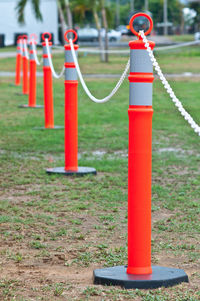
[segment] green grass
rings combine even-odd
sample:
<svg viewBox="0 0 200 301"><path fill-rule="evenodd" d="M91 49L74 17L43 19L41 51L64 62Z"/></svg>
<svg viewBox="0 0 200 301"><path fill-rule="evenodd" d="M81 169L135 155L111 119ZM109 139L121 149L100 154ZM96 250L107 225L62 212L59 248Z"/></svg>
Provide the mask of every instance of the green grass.
<svg viewBox="0 0 200 301"><path fill-rule="evenodd" d="M197 44L197 46L192 46L181 48L173 49L162 51L155 51L155 55L161 68L164 73L182 73L187 72L200 73L199 69L200 61L200 48ZM87 54L85 57L84 53L79 53L79 62L81 70L83 74L95 74L99 73L106 74L121 74L124 70L128 60L128 55L123 55L113 54L109 55L109 63L101 63L100 60L99 55L93 54ZM12 58L0 59L0 71L15 71L15 57ZM55 49L53 52L53 61L55 68L55 70L59 73L64 63L64 54L60 53L55 53ZM38 71L42 72L42 66L38 66ZM41 58L41 55L38 56Z"/></svg>
<svg viewBox="0 0 200 301"><path fill-rule="evenodd" d="M154 81L154 95L152 179L152 264L183 268L189 274L190 284L184 283L171 288L152 290L124 290L117 287L94 286L91 281L93 269L101 267L127 264L127 199L128 99L128 80L123 84L119 91L109 103L99 105L91 102L79 86L79 165L95 167L98 172L97 176L75 177L49 176L44 172L47 167L64 166L64 130L50 131L37 130L33 128L44 124L43 110L33 110L19 109L18 104L27 103L27 97L16 95L22 88L10 86L13 79L1 78L0 83L1 90L0 97L0 201L1 245L0 249L1 265L0 299L5 300L153 300L197 301L200 297L199 250L200 174L199 138L180 115L162 87L160 81ZM198 124L200 124L199 103L200 86L197 81L189 79L170 82L177 96ZM54 80L55 125L64 125L64 89L63 80ZM87 80L90 90L99 98L109 94L116 81L112 79ZM95 64L99 59L89 56L80 60L82 65L90 62L89 73L104 70L105 66L99 64L98 69L92 70L91 63ZM184 58L190 60L193 56L195 63L199 59L194 48L188 55L186 50L180 56L183 65ZM37 104L43 104L42 79L38 79ZM116 57L113 66L120 69L119 62ZM168 61L166 54L159 55L159 59ZM169 66L176 73L176 63ZM62 62L58 55L57 66ZM8 60L1 60L1 66Z"/></svg>
<svg viewBox="0 0 200 301"><path fill-rule="evenodd" d="M194 41L194 34L186 34L182 35L172 35L168 36L172 41L177 42L185 42Z"/></svg>

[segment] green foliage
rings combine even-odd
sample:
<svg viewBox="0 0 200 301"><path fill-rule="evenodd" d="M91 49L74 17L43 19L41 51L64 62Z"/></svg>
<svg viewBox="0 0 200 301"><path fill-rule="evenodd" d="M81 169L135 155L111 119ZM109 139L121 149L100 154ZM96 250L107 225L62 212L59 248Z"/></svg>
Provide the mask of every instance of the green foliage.
<svg viewBox="0 0 200 301"><path fill-rule="evenodd" d="M182 6L179 0L168 0L168 21L173 23L174 25L179 24L181 24L182 10ZM159 22L163 22L163 0L152 0L150 1L149 2L149 9L153 16L154 24L158 23Z"/></svg>
<svg viewBox="0 0 200 301"><path fill-rule="evenodd" d="M36 19L42 20L42 15L40 11L40 0L18 0L18 2L16 8L18 18L18 22L23 24L25 23L24 12L25 6L27 5L28 1L32 1L31 2Z"/></svg>

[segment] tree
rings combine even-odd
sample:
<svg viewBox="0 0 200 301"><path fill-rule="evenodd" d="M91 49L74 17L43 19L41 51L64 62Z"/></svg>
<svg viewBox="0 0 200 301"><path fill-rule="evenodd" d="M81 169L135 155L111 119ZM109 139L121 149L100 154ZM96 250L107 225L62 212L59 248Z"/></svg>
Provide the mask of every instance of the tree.
<svg viewBox="0 0 200 301"><path fill-rule="evenodd" d="M194 10L196 11L196 17L194 19L195 28L194 29L195 31L199 31L200 29L200 1L198 2L196 2L190 3L189 7Z"/></svg>
<svg viewBox="0 0 200 301"><path fill-rule="evenodd" d="M66 23L68 24L68 28L73 28L73 25L71 11L69 3L69 0L57 0L59 16L60 18L62 30L63 32L66 28ZM24 15L24 11L26 6L28 2L31 2L36 19L42 20L42 15L40 11L40 1L42 0L18 0L18 2L16 8L18 18L18 22L23 24L24 23L25 23Z"/></svg>
<svg viewBox="0 0 200 301"><path fill-rule="evenodd" d="M182 6L179 0L168 0L168 21L174 23L174 25L181 24L182 14ZM164 1L162 0L152 0L150 1L149 2L149 10L152 14L153 16L154 24L158 23L163 22L163 5Z"/></svg>
<svg viewBox="0 0 200 301"><path fill-rule="evenodd" d="M95 22L97 30L98 30L98 37L100 50L102 50L101 54L100 52L100 57L101 61L105 61L105 57L103 51L104 50L101 32L101 24L98 13L99 11L99 4L98 0L84 0L86 1L81 0L77 0L76 3L74 1L73 9L72 7L74 13L76 16L78 15L80 19L79 19L80 21L84 19L85 19L86 15L87 12L91 12Z"/></svg>
<svg viewBox="0 0 200 301"><path fill-rule="evenodd" d="M42 20L42 16L40 10L40 0L19 0L17 4L16 9L18 17L19 24L20 23L24 24L25 23L24 14L24 10L28 2L28 1L32 1L31 2L36 19Z"/></svg>
<svg viewBox="0 0 200 301"><path fill-rule="evenodd" d="M108 28L107 15L108 10L105 4L105 0L73 0L73 9L76 13L79 12L84 18L86 11L90 10L92 12L97 28L99 32L99 39L100 49L103 49L102 37L100 32L101 28L101 24L98 13L100 11L102 16L102 20L105 30L105 49L108 50L108 39L107 32ZM62 36L64 36L64 32L66 28L66 20L68 25L68 28L73 29L73 23L71 9L70 5L69 0L57 0L59 16L61 22ZM25 23L24 16L24 11L25 7L29 1L31 1L36 18L42 20L42 16L40 10L40 0L19 0L16 7L18 18L19 23ZM108 54L105 55L105 60L108 61ZM101 58L104 61L103 52Z"/></svg>

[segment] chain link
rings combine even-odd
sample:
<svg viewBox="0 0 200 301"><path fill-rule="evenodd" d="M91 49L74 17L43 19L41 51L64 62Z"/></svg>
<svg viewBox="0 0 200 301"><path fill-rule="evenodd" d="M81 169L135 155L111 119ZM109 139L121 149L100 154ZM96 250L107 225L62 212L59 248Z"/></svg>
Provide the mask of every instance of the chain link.
<svg viewBox="0 0 200 301"><path fill-rule="evenodd" d="M86 85L81 72L75 52L74 47L72 40L73 39L69 39L72 54L73 58L76 68L81 83L83 88L88 96L91 100L97 103L102 103L106 102L111 99L114 94L116 93L126 77L128 71L130 66L130 58L128 61L124 71L121 77L115 87L108 96L102 99L98 99L93 96L90 92Z"/></svg>
<svg viewBox="0 0 200 301"><path fill-rule="evenodd" d="M47 38L46 37L45 41L47 49L47 52L49 63L53 76L58 79L63 76L65 70L65 66L64 65L61 71L60 74L58 74L56 73L52 62L50 50L49 46L49 42Z"/></svg>
<svg viewBox="0 0 200 301"><path fill-rule="evenodd" d="M157 73L161 80L161 81L170 97L181 114L184 118L190 125L195 132L196 133L200 136L200 128L190 115L184 108L179 100L175 95L170 85L164 76L158 64L157 60L156 60L152 51L149 45L149 43L144 33L144 31L140 31L140 33L146 48L155 69Z"/></svg>

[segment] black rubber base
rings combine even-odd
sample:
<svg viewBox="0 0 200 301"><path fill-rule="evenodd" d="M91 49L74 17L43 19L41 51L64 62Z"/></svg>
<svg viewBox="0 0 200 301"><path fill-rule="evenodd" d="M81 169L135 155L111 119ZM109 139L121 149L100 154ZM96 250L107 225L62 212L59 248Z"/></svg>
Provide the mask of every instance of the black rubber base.
<svg viewBox="0 0 200 301"><path fill-rule="evenodd" d="M152 274L148 275L135 275L127 274L126 272L127 266L117 266L108 268L94 270L93 274L94 284L109 285L116 285L128 289L136 288L141 289L148 289L173 286L182 282L189 282L188 277L185 272L181 269L171 268L166 267L154 266L152 268Z"/></svg>
<svg viewBox="0 0 200 301"><path fill-rule="evenodd" d="M96 175L97 173L95 169L90 167L78 167L78 171L67 171L63 168L65 167L59 167L55 168L50 168L45 171L49 174L62 174L67 176L74 175L82 176L90 174L92 174Z"/></svg>
<svg viewBox="0 0 200 301"><path fill-rule="evenodd" d="M60 129L64 129L64 126L56 126L55 124L54 128L48 128L42 127L38 127L32 128L35 130L53 130Z"/></svg>
<svg viewBox="0 0 200 301"><path fill-rule="evenodd" d="M37 105L33 107L26 104L22 105L20 105L17 107L22 108L26 108L35 109L42 108L45 106L41 105Z"/></svg>

